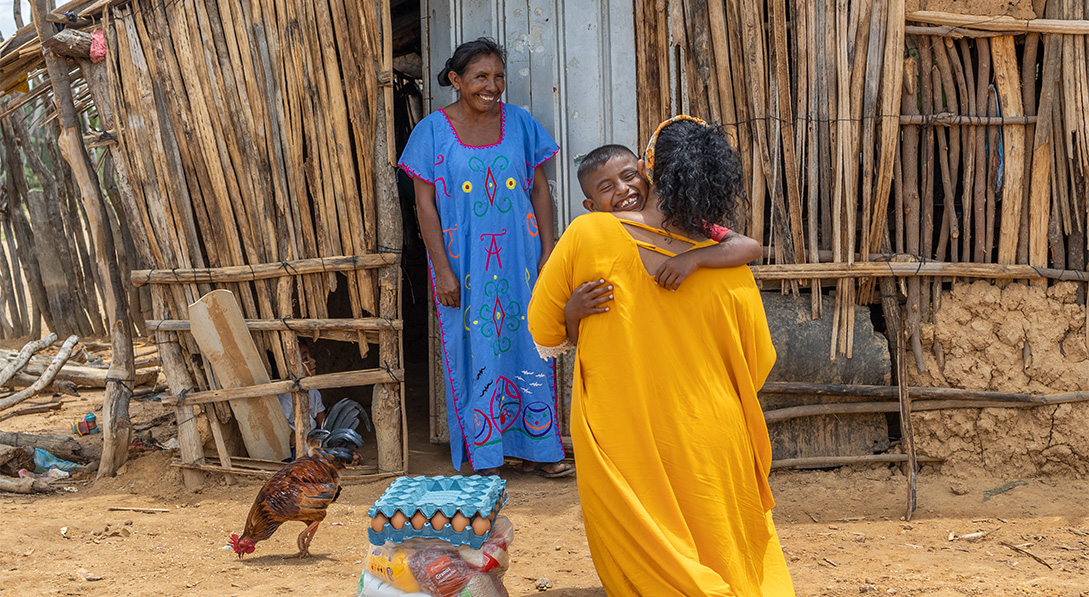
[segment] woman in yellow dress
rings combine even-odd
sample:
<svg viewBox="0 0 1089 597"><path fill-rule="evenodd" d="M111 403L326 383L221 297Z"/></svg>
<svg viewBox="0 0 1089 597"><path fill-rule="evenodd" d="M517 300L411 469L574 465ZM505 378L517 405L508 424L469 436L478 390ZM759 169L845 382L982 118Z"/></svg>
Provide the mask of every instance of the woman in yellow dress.
<svg viewBox="0 0 1089 597"><path fill-rule="evenodd" d="M530 332L545 352L566 342L564 307L573 290L585 281L606 279L614 288L609 311L584 318L579 324L571 423L585 527L595 566L610 596L789 596L795 594L770 513L774 503L768 483L771 449L757 394L776 359L758 289L748 268L697 269L676 292L657 286L651 273L669 256L713 243L705 238L708 226L725 223L743 192L737 158L720 127L682 116L661 124L648 149L645 170L653 185L650 207L638 213L592 213L577 218L564 233L539 277L528 312Z"/></svg>

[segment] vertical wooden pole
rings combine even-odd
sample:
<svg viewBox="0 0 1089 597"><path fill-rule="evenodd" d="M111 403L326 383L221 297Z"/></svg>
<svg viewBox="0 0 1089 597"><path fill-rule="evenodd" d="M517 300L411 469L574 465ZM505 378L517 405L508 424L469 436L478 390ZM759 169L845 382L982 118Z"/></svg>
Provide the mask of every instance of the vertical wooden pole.
<svg viewBox="0 0 1089 597"><path fill-rule="evenodd" d="M376 120L374 186L378 211L377 224L378 248L386 252L400 252L403 244L399 198L396 191L394 149L390 141L393 126L392 113L393 90L391 79L387 81L378 97L378 116ZM372 401L372 413L378 446L378 467L380 472L397 472L407 470L407 430L404 411L403 381L374 385ZM379 295L378 316L387 319L400 318L400 262L381 268L378 275ZM400 331L385 329L379 333L379 366L388 370L400 369L401 360ZM392 67L392 39L389 0L376 0L382 25L380 70L385 73Z"/></svg>
<svg viewBox="0 0 1089 597"><path fill-rule="evenodd" d="M986 239L987 235L986 206L988 191L987 165L988 161L986 152L988 127L974 127L975 145L975 157L974 164L975 170L972 203L972 208L975 225L972 261L982 263L991 261L986 253ZM989 44L985 38L976 40L977 59L976 82L976 114L983 117L988 115L987 105L988 89L990 78L990 59Z"/></svg>
<svg viewBox="0 0 1089 597"><path fill-rule="evenodd" d="M1003 125L1004 159L1003 202L1001 216L1001 231L999 237L998 264L1015 264L1021 220L1025 149L1024 125ZM1023 99L1019 88L1021 79L1018 73L1017 55L1013 36L1002 36L991 39L991 50L994 66L995 82L1002 117L1024 116Z"/></svg>
<svg viewBox="0 0 1089 597"><path fill-rule="evenodd" d="M790 96L791 82L788 63L789 59L789 49L787 41L786 10L785 0L772 0L773 30L772 45L774 49L775 76L777 83L779 116L782 124L781 131L781 142L783 166L782 170L787 191L787 211L783 214L792 250L792 263L802 263L806 261L805 256L804 225L802 221L802 201L798 161L795 150L795 137L793 104Z"/></svg>
<svg viewBox="0 0 1089 597"><path fill-rule="evenodd" d="M300 389L292 390L293 418L294 423L293 440L297 457L305 456L306 437L310 430L310 398L309 393ZM290 329L280 333L280 339L284 350L288 368L289 377L293 379L300 379L308 375L300 359L298 338L295 332ZM277 307L281 318L294 318L293 293L295 278L291 276L282 276L277 283Z"/></svg>
<svg viewBox="0 0 1089 597"><path fill-rule="evenodd" d="M821 153L818 146L819 130L819 85L818 62L821 54L818 50L816 37L819 30L816 14L817 6L822 6L822 2L804 2L807 22L805 42L807 58L807 82L808 96L806 102L808 120L806 124L808 189L807 200L808 217L809 263L819 263L819 194L821 187L820 165ZM820 278L813 278L810 282L811 310L811 318L816 319L822 316L823 303Z"/></svg>
<svg viewBox="0 0 1089 597"><path fill-rule="evenodd" d="M906 506L905 521L910 521L917 504L916 498L917 478L916 474L917 470L916 454L911 414L911 400L908 390L907 369L904 363L904 347L908 331L907 327L902 327L899 332L900 340L897 344L898 354L897 362L898 366L898 379L900 410L901 435L905 451L908 459L906 465L905 476L908 482L907 502Z"/></svg>
<svg viewBox="0 0 1089 597"><path fill-rule="evenodd" d="M1048 228L1052 215L1049 210L1053 202L1051 190L1052 148L1052 109L1055 102L1055 90L1061 66L1061 36L1047 33L1044 37L1044 45L1041 94L1037 113L1038 118L1034 133L1032 156L1029 208L1029 264L1040 267L1047 267L1048 247Z"/></svg>
<svg viewBox="0 0 1089 597"><path fill-rule="evenodd" d="M109 374L103 408L103 454L97 477L113 476L127 458L132 429L128 416L128 403L131 396L134 373L130 323L117 264L112 233L101 192L93 166L82 142L78 118L74 106L67 62L44 45L55 33L55 28L45 20L49 8L46 0L34 0L31 4L33 19L42 45L42 53L50 76L54 103L58 112L61 131L59 141L60 151L76 179L98 258L107 270L102 277L110 282L103 285L105 311L109 315L113 361Z"/></svg>
<svg viewBox="0 0 1089 597"><path fill-rule="evenodd" d="M919 178L919 160L920 132L918 126L910 125L904 127L901 154L904 203L904 249L906 253L919 256L921 249L921 204ZM907 280L907 313L904 319L905 325L909 331L917 371L922 372L926 370L919 335L920 318L921 282L919 277L912 277ZM919 79L918 65L914 57L903 58L903 92L901 98L901 113L907 115L917 115L919 111L916 101L916 84Z"/></svg>
<svg viewBox="0 0 1089 597"><path fill-rule="evenodd" d="M196 388L187 369L176 333L171 333L160 330L156 332L156 345L171 394L176 397L182 397ZM202 464L206 461L198 429L193 406L181 405L175 408L176 423L178 428L179 455L182 464ZM160 285L153 285L152 290L153 313L156 319L172 319L166 288ZM205 482L204 472L198 470L183 468L182 473L183 482L187 489L193 490Z"/></svg>

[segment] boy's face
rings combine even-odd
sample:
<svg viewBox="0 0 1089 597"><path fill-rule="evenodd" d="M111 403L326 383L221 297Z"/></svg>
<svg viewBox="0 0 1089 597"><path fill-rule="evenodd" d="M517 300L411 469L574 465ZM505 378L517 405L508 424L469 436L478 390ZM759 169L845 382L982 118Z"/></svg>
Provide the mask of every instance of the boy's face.
<svg viewBox="0 0 1089 597"><path fill-rule="evenodd" d="M586 198L582 204L589 211L613 212L626 211L641 211L645 205L649 190L649 183L644 174L643 161L632 155L613 157L595 171L588 174L581 185Z"/></svg>

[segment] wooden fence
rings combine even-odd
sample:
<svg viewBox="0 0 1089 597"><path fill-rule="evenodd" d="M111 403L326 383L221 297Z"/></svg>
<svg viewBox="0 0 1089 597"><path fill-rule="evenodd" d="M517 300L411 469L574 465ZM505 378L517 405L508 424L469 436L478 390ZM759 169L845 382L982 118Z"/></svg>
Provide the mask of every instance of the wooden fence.
<svg viewBox="0 0 1089 597"><path fill-rule="evenodd" d="M187 329L188 305L215 287L232 290L250 322L260 351L283 377L304 378L297 356L298 335L355 342L362 357L376 344L378 368L334 379L342 386L376 382L371 408L378 438L377 473L403 472L406 466L401 360L400 279L401 215L394 182L392 129L391 42L389 1L371 0L217 2L213 0L180 0L173 2L100 0L68 3L51 14L69 12L78 21L104 31L108 55L101 65L78 60L76 91L87 89L107 140L103 143L117 170L118 193L113 204L119 220L126 222L137 257L130 279L132 286L151 286L150 331L155 332L181 423L193 420L189 393L216 390L215 381ZM42 58L42 41L22 29L0 48L0 87L18 84L20 73L33 75ZM193 428L182 432L182 465L199 468L206 461ZM206 400L209 404L213 427L232 418L225 401ZM330 313L330 298L338 291L346 293L347 312ZM44 93L39 86L22 100Z"/></svg>
<svg viewBox="0 0 1089 597"><path fill-rule="evenodd" d="M967 275L988 278L1061 279L1086 280L1086 247L1089 104L1085 58L1089 22L1081 3L1034 2L1042 18L1023 20L1001 15L960 15L930 12L906 13L904 1L683 0L666 3L636 1L637 77L647 103L639 118L641 142L670 113L688 112L723 123L740 150L750 205L738 228L763 242L775 267L756 266L757 278L782 280L793 290L800 283L813 287L813 316L819 316L818 292L823 282L836 286L834 354L851 355L851 303L871 301L872 276L897 269L906 281L906 323L917 362L921 364L919 325L937 307L944 278ZM896 284L889 278L879 285L887 320L894 325L900 319ZM1010 276L1008 266L1028 266L1025 276ZM914 272L900 261L926 265Z"/></svg>

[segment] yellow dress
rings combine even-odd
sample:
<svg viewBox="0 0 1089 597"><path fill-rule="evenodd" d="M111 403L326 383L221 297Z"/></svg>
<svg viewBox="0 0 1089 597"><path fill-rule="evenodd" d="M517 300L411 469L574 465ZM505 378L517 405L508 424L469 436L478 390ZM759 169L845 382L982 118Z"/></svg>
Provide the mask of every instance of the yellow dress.
<svg viewBox="0 0 1089 597"><path fill-rule="evenodd" d="M748 268L696 270L677 291L661 290L643 265L636 242L616 217L601 212L578 217L563 235L539 277L528 312L530 332L540 347L556 347L565 343L564 305L578 284L601 278L615 286L609 312L582 319L576 355L571 427L585 527L595 566L609 596L792 596L794 589L771 517L773 501L767 480L772 456L768 435L756 394L774 364L775 355L758 289Z"/></svg>

